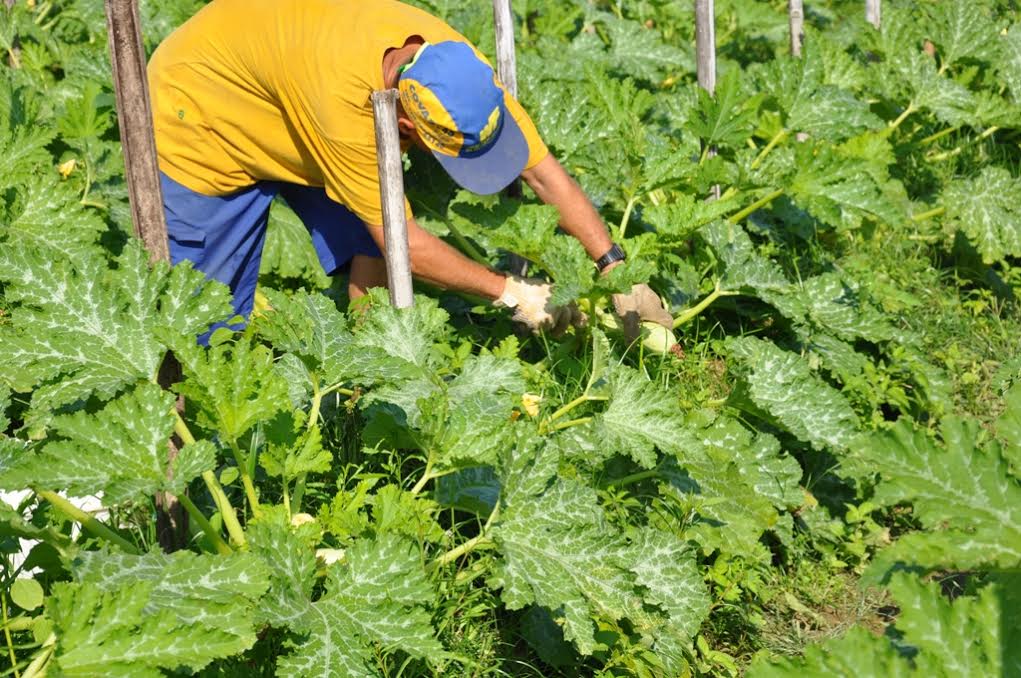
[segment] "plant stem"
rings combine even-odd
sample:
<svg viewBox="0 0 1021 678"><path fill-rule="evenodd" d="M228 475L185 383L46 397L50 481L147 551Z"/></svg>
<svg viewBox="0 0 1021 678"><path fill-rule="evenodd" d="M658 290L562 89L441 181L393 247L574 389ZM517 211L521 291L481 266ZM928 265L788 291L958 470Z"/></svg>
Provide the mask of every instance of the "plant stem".
<svg viewBox="0 0 1021 678"><path fill-rule="evenodd" d="M37 495L51 503L57 509L77 522L94 535L118 546L127 553L134 555L140 554L137 547L106 525L89 514L79 508L66 499L55 492L49 491L38 491Z"/></svg>
<svg viewBox="0 0 1021 678"><path fill-rule="evenodd" d="M318 424L320 416L322 401L327 392L321 389L317 376L313 375L313 397L307 423L307 428L309 431ZM289 513L299 513L306 488L307 476L306 472L298 475L295 481L294 493L290 500L289 509Z"/></svg>
<svg viewBox="0 0 1021 678"><path fill-rule="evenodd" d="M56 638L55 634L51 634L44 644L42 651L34 657L31 663L27 668L22 678L43 678L46 674L48 663L54 652L56 647Z"/></svg>
<svg viewBox="0 0 1021 678"><path fill-rule="evenodd" d="M736 296L738 293L734 291L722 290L718 281L714 290L695 306L686 310L677 316L674 321L673 328L675 329L689 322L704 311L717 300L722 297L729 296Z"/></svg>
<svg viewBox="0 0 1021 678"><path fill-rule="evenodd" d="M450 219L444 219L446 226L462 250L475 262L488 267L489 264L485 257L479 249L475 247L453 223Z"/></svg>
<svg viewBox="0 0 1021 678"><path fill-rule="evenodd" d="M246 546L246 539L234 509L225 492L212 471L206 471L201 475L223 519L224 525L232 541L238 546Z"/></svg>
<svg viewBox="0 0 1021 678"><path fill-rule="evenodd" d="M196 522L212 543L217 552L223 555L228 555L234 551L222 538L218 531L214 529L202 512L186 494L180 494L178 499L189 515L192 520Z"/></svg>
<svg viewBox="0 0 1021 678"><path fill-rule="evenodd" d="M984 131L978 136L948 151L930 156L925 159L930 162L937 162L949 159L958 155L966 148L986 139L1000 129L998 126L992 126Z"/></svg>
<svg viewBox="0 0 1021 678"><path fill-rule="evenodd" d="M954 126L946 128L919 141L919 145L928 145L946 136L959 130L961 126Z"/></svg>
<svg viewBox="0 0 1021 678"><path fill-rule="evenodd" d="M756 201L744 209L735 214L728 219L731 223L736 224L740 222L747 217L773 200L783 195L785 190L781 188L774 191Z"/></svg>
<svg viewBox="0 0 1021 678"><path fill-rule="evenodd" d="M20 674L18 670L17 661L14 647L9 625L8 610L5 594L0 594L0 605L2 605L2 617L4 628L4 633L15 678L20 678Z"/></svg>
<svg viewBox="0 0 1021 678"><path fill-rule="evenodd" d="M924 221L931 218L939 216L945 213L946 209L944 206L911 216L911 221L916 222Z"/></svg>
<svg viewBox="0 0 1021 678"><path fill-rule="evenodd" d="M549 432L553 432L577 426L583 425L592 421L594 417L583 417L554 425L553 427L549 429Z"/></svg>
<svg viewBox="0 0 1021 678"><path fill-rule="evenodd" d="M637 196L632 196L628 201L622 218L618 228L618 235L621 240L625 237L625 232L633 210L637 200Z"/></svg>
<svg viewBox="0 0 1021 678"><path fill-rule="evenodd" d="M411 494L415 495L419 494L431 478L431 472L434 462L433 456L430 454L427 459L426 466L423 475L411 490Z"/></svg>
<svg viewBox="0 0 1021 678"><path fill-rule="evenodd" d="M489 531L492 525L500 513L501 505L498 503L491 512L479 535L469 540L457 547L436 558L430 565L430 569L438 568L448 564L463 556L482 545L492 543L493 539L489 535Z"/></svg>
<svg viewBox="0 0 1021 678"><path fill-rule="evenodd" d="M896 119L890 122L886 130L883 131L883 136L890 136L909 116L915 112L916 108L912 102Z"/></svg>
<svg viewBox="0 0 1021 678"><path fill-rule="evenodd" d="M659 473L658 469L651 469L631 474L622 478L611 481L605 484L604 487L623 487L634 484L653 477L657 476Z"/></svg>
<svg viewBox="0 0 1021 678"><path fill-rule="evenodd" d="M243 486L254 516L259 517L261 513L259 502L252 478L248 471L248 467L247 460L242 452L236 441L230 440L229 444L242 479Z"/></svg>
<svg viewBox="0 0 1021 678"><path fill-rule="evenodd" d="M778 144L785 140L789 133L786 129L781 129L769 142L763 149L752 163L751 169L757 169L761 163Z"/></svg>
<svg viewBox="0 0 1021 678"><path fill-rule="evenodd" d="M244 534L237 517L235 511L222 487L212 471L206 471L202 473L202 477L221 515L230 538L239 546L244 546L246 542ZM196 441L186 423L174 407L175 423L174 428L176 433L186 445L195 443Z"/></svg>

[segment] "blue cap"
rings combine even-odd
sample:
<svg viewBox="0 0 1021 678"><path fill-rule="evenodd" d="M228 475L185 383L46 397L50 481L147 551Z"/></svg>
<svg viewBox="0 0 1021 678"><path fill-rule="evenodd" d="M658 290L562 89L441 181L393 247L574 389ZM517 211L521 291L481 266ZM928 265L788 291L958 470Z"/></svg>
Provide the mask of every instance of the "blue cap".
<svg viewBox="0 0 1021 678"><path fill-rule="evenodd" d="M470 45L455 40L433 44L425 43L401 75L398 86L404 111L414 123L420 137L446 171L460 186L480 194L491 194L502 190L521 174L529 159L529 146L520 128L506 107L503 88L498 84L492 68L479 58Z"/></svg>

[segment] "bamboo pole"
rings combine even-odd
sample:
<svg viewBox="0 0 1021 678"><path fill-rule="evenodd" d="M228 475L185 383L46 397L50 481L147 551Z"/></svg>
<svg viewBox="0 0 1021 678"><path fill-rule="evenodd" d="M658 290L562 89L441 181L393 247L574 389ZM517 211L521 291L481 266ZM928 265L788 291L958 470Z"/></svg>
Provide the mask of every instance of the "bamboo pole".
<svg viewBox="0 0 1021 678"><path fill-rule="evenodd" d="M511 96L516 98L518 93L516 71L516 60L515 37L511 0L493 0L497 66L497 72L498 78ZM523 276L527 274L528 260L517 254L511 253L508 258L508 265L512 273ZM515 180L505 191L505 195L514 198L521 198L521 188L519 180Z"/></svg>
<svg viewBox="0 0 1021 678"><path fill-rule="evenodd" d="M374 92L371 96L375 121L375 134L384 230L385 259L387 267L390 299L395 308L407 308L413 305L412 277L410 263L402 163L397 122L396 105L398 94L396 88Z"/></svg>
<svg viewBox="0 0 1021 678"><path fill-rule="evenodd" d="M711 95L715 95L716 75L715 14L714 0L694 0L696 27L696 53L697 75L699 85ZM712 192L714 199L719 199L721 194L719 185L713 187ZM709 149L708 157L715 156L715 149Z"/></svg>
<svg viewBox="0 0 1021 678"><path fill-rule="evenodd" d="M881 0L866 0L865 5L866 20L878 30L881 28Z"/></svg>
<svg viewBox="0 0 1021 678"><path fill-rule="evenodd" d="M169 247L154 135L140 19L136 0L106 0L105 8L119 129L125 163L125 173L135 233L142 241L149 254L150 262L170 261ZM177 497L169 493L159 493L156 497L157 536L162 547L169 552L183 547L187 544L187 518ZM181 379L180 364L169 354L161 365L158 382L165 389ZM168 443L168 469L178 454L179 442L171 439ZM183 399L178 398L177 408L183 410Z"/></svg>
<svg viewBox="0 0 1021 678"><path fill-rule="evenodd" d="M792 56L800 58L802 54L802 48L804 36L804 13L803 0L788 0L790 35L790 47Z"/></svg>

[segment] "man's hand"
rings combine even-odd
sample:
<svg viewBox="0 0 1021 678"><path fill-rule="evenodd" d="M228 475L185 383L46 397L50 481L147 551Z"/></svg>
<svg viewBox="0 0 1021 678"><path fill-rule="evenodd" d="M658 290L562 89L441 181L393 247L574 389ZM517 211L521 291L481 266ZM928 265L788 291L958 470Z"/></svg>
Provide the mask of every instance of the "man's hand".
<svg viewBox="0 0 1021 678"><path fill-rule="evenodd" d="M612 298L615 310L622 323L626 339L630 342L635 341L640 335L642 322L649 321L657 323L669 329L673 329L673 318L669 312L663 305L657 294L647 284L635 284L628 294L615 294Z"/></svg>
<svg viewBox="0 0 1021 678"><path fill-rule="evenodd" d="M574 304L563 306L554 306L550 304L551 290L550 284L538 279L509 276L506 281L504 292L493 304L499 307L514 308L513 320L523 323L534 333L548 329L555 337L561 334L572 324L577 325L583 323L583 316Z"/></svg>

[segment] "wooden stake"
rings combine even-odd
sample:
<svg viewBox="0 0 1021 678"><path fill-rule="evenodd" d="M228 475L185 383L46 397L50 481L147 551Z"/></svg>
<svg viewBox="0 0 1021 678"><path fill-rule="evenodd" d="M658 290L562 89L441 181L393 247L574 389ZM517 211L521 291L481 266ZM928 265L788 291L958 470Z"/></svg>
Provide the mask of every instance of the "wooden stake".
<svg viewBox="0 0 1021 678"><path fill-rule="evenodd" d="M514 26L510 0L493 0L495 31L496 39L497 73L499 79L513 97L517 98L516 59Z"/></svg>
<svg viewBox="0 0 1021 678"><path fill-rule="evenodd" d="M513 16L511 5L511 0L493 0L494 19L496 42L497 72L498 78L512 97L517 97L516 59L515 36ZM512 273L522 276L527 274L528 260L517 254L511 253L508 258L508 265ZM516 180L503 192L507 196L513 198L520 198L522 194L520 180Z"/></svg>
<svg viewBox="0 0 1021 678"><path fill-rule="evenodd" d="M714 19L715 15L714 0L695 0L696 40L697 74L699 85L712 95L715 93L716 75L715 31Z"/></svg>
<svg viewBox="0 0 1021 678"><path fill-rule="evenodd" d="M169 261L170 257L152 122L152 115L146 73L146 61L141 36L141 28L136 0L106 0L105 4L119 127L125 162L125 171L135 231L142 240L150 255L150 261Z"/></svg>
<svg viewBox="0 0 1021 678"><path fill-rule="evenodd" d="M134 0L106 0L105 5L118 121L125 163L125 173L135 232L149 253L150 262L170 261L168 240L155 144L146 70L146 63L137 4ZM156 495L157 536L162 548L171 552L187 545L187 517L178 499L169 492ZM166 355L157 379L162 388L167 388L181 379L180 365L172 355ZM168 461L172 463L178 453L180 440L168 440ZM183 411L183 399L178 398L177 407Z"/></svg>
<svg viewBox="0 0 1021 678"><path fill-rule="evenodd" d="M711 95L715 95L716 76L715 15L714 0L694 0L696 27L696 47L697 75L699 85ZM719 199L721 194L720 188L717 184L712 190L713 199ZM715 149L710 149L709 154L710 158L715 155Z"/></svg>
<svg viewBox="0 0 1021 678"><path fill-rule="evenodd" d="M403 174L396 108L398 93L395 89L374 92L371 97L375 121L375 134L384 230L384 245L391 303L398 308L407 308L413 305L412 279L409 252Z"/></svg>
<svg viewBox="0 0 1021 678"><path fill-rule="evenodd" d="M804 13L803 0L788 0L789 15L790 37L790 45L792 56L800 58L802 53L802 47L804 36Z"/></svg>
<svg viewBox="0 0 1021 678"><path fill-rule="evenodd" d="M881 0L866 0L865 5L866 20L878 30L881 28Z"/></svg>

